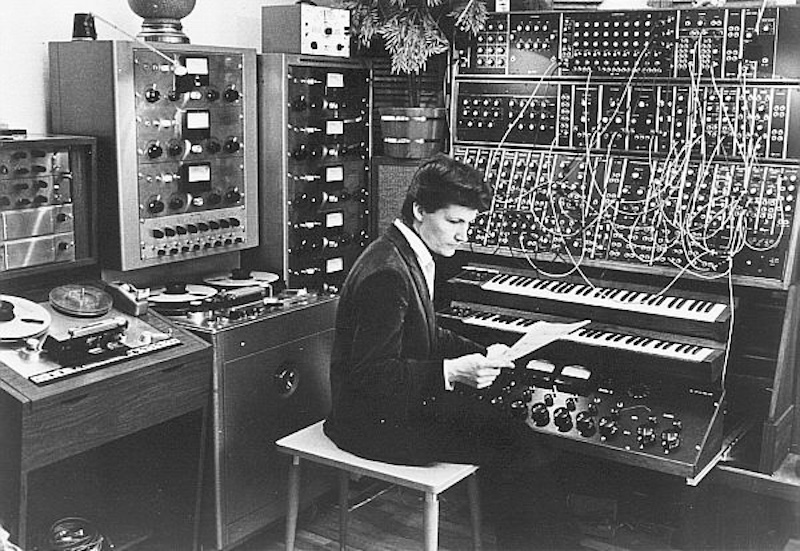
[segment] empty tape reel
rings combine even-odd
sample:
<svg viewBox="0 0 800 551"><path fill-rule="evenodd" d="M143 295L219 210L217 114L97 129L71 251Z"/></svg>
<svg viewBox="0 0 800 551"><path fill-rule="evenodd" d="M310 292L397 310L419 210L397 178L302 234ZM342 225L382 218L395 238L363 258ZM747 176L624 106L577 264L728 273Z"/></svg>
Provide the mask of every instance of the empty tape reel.
<svg viewBox="0 0 800 551"><path fill-rule="evenodd" d="M51 315L44 307L27 299L6 295L0 295L0 341L16 341L37 336L47 331L51 322Z"/></svg>
<svg viewBox="0 0 800 551"><path fill-rule="evenodd" d="M212 287L203 285L176 283L170 283L165 288L152 291L147 300L157 304L175 304L186 303L198 300L204 300L214 296L218 291Z"/></svg>

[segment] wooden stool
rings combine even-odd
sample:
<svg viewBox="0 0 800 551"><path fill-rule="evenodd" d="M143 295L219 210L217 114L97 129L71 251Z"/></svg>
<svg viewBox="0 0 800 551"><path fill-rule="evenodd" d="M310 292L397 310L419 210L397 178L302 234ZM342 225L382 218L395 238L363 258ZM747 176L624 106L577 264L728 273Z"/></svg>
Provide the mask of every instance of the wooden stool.
<svg viewBox="0 0 800 551"><path fill-rule="evenodd" d="M323 420L313 425L280 439L276 443L279 450L292 456L289 475L288 494L288 508L286 522L286 550L294 550L300 494L300 458L332 467L339 470L340 539L339 549L346 550L349 481L351 473L377 479L424 492L425 496L423 522L425 551L435 551L438 547L438 518L439 508L438 495L463 479L468 478L473 544L476 551L481 550L480 509L477 478L475 474L479 467L472 465L440 463L422 467L397 465L361 458L338 448L323 432Z"/></svg>

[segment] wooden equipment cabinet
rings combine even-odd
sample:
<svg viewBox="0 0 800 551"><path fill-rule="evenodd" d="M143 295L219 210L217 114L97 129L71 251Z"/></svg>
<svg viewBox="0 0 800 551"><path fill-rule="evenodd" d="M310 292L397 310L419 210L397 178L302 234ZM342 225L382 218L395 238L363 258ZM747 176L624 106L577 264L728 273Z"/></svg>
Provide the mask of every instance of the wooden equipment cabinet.
<svg viewBox="0 0 800 551"><path fill-rule="evenodd" d="M146 313L141 319L162 331L171 331L182 343L178 347L150 353L45 386L37 386L0 362L0 439L3 449L0 459L0 513L14 540L26 549L33 548L33 538L57 518L74 515L74 510L60 510L47 496L35 495L29 483L33 475L86 452L194 411L205 409L210 391L211 376L210 347L198 337L174 327L158 314ZM81 486L80 479L92 477L87 473L70 472L78 480L71 505L85 511L95 505L80 503ZM45 518L34 518L28 512L55 509ZM200 445L195 449L196 465L200 463ZM114 541L118 546L126 542Z"/></svg>

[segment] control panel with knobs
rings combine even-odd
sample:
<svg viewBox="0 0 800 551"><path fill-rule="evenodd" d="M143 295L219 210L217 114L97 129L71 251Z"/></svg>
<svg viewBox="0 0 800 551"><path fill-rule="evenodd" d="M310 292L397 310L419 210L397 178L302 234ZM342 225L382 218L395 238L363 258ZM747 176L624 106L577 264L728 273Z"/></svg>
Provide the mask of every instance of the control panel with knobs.
<svg viewBox="0 0 800 551"><path fill-rule="evenodd" d="M640 377L630 373L603 373L581 365L561 365L545 359L536 359L512 370L504 369L491 387L479 391L463 388L458 390L479 400L484 400L515 418L525 421L533 430L556 437L567 447L579 445L581 452L692 479L697 475L711 458L708 450L718 450L725 394L712 386L705 387L683 381Z"/></svg>
<svg viewBox="0 0 800 551"><path fill-rule="evenodd" d="M53 125L58 131L99 135L111 150L98 156L100 173L109 192L102 214L101 255L108 267L129 270L242 250L258 246L256 72L256 52L250 49L170 44L158 45L161 54L134 42L50 43L52 91L57 104L71 107L54 111ZM109 102L98 101L98 89L109 89ZM92 112L89 121L73 115L77 112ZM235 219L236 224L219 223Z"/></svg>

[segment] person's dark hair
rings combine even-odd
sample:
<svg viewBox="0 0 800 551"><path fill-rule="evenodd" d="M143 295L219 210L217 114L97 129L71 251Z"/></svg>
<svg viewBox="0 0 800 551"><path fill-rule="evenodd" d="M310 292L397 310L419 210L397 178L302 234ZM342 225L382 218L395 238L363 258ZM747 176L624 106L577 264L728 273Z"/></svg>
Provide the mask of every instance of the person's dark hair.
<svg viewBox="0 0 800 551"><path fill-rule="evenodd" d="M488 209L492 196L491 186L485 180L482 173L476 169L444 154L439 154L423 162L414 174L401 209L402 220L410 226L413 222L413 203L419 204L423 211L430 213L452 205L458 205L482 211Z"/></svg>

